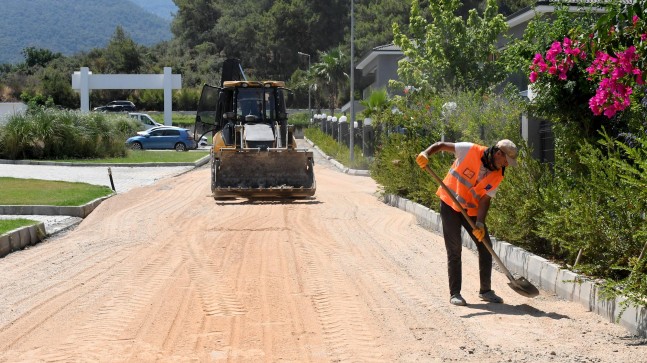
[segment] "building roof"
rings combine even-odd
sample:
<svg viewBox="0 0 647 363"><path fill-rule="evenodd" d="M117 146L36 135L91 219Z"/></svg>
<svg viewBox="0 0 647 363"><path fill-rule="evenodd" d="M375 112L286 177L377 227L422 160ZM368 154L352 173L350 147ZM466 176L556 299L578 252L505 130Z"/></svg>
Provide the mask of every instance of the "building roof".
<svg viewBox="0 0 647 363"><path fill-rule="evenodd" d="M392 43L389 44L378 46L374 48L356 65L356 69L362 70L368 65L376 58L380 55L403 55L403 53L399 47Z"/></svg>

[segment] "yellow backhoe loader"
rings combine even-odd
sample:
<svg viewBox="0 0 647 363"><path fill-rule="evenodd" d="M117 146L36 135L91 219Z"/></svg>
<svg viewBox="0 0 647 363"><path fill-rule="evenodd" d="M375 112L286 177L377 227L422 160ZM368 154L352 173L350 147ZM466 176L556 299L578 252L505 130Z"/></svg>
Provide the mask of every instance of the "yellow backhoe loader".
<svg viewBox="0 0 647 363"><path fill-rule="evenodd" d="M253 198L300 198L314 195L316 186L313 168L314 162L312 151L297 148L293 125L289 125L286 104L287 90L283 81L247 81L239 61L235 59L227 59L223 65L221 83L219 87L204 84L196 117L196 133L213 134L213 146L211 152L211 189L215 200L240 197Z"/></svg>

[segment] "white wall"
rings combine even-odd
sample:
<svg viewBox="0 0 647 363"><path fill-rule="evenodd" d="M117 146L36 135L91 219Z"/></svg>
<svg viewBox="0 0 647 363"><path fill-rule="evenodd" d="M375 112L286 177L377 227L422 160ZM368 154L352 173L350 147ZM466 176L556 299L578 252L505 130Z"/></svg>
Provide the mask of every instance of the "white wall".
<svg viewBox="0 0 647 363"><path fill-rule="evenodd" d="M0 125L5 124L9 116L26 112L27 108L27 105L23 103L18 102L16 103L0 103Z"/></svg>

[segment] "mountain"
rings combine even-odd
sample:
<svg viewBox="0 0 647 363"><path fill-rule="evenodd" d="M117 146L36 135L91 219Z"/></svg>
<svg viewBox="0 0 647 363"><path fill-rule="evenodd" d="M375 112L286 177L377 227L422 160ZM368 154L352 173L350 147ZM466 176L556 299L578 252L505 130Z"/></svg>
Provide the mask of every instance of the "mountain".
<svg viewBox="0 0 647 363"><path fill-rule="evenodd" d="M20 51L29 46L47 49L69 55L92 49L105 47L117 28L120 24L125 31L137 44L152 45L172 38L169 19L164 19L142 8L129 0L31 0L27 2L23 0L2 0L2 11L0 11L0 64L22 62L24 58Z"/></svg>
<svg viewBox="0 0 647 363"><path fill-rule="evenodd" d="M158 16L169 21L172 20L173 16L177 11L178 9L173 0L129 0L139 6L145 10Z"/></svg>

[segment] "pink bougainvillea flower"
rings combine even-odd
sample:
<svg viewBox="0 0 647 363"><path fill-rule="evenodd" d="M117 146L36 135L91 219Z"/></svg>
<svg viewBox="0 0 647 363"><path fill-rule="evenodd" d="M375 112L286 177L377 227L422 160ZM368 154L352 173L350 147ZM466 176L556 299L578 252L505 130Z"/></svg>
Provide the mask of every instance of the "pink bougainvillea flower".
<svg viewBox="0 0 647 363"><path fill-rule="evenodd" d="M531 83L535 83L537 81L538 77L538 73L534 71L530 73L529 79Z"/></svg>

